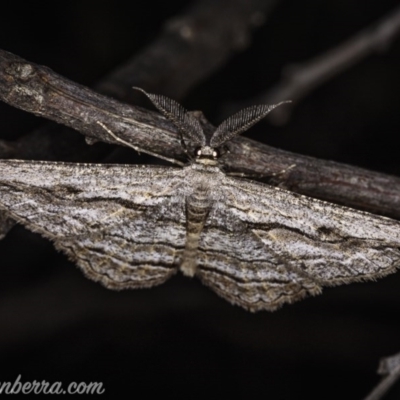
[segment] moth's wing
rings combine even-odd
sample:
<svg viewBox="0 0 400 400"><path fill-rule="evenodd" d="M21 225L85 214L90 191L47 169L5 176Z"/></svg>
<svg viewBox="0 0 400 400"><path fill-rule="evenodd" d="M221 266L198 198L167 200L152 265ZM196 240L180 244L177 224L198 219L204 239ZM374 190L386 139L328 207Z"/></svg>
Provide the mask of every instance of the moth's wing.
<svg viewBox="0 0 400 400"><path fill-rule="evenodd" d="M180 188L182 170L178 169L146 166L79 164L2 160L0 164L0 208L8 213L17 221L29 229L40 233L54 242L56 248L66 253L70 259L79 265L87 276L113 289L148 287L162 283L178 270L179 257L185 238L184 209L175 191Z"/></svg>
<svg viewBox="0 0 400 400"><path fill-rule="evenodd" d="M275 310L285 303L292 303L306 296L320 293L323 287L367 280L373 280L394 272L400 266L400 222L386 218L329 203L258 183L226 177L220 187L221 193L220 203L215 205L201 238L198 276L223 297L252 311L263 310Z"/></svg>

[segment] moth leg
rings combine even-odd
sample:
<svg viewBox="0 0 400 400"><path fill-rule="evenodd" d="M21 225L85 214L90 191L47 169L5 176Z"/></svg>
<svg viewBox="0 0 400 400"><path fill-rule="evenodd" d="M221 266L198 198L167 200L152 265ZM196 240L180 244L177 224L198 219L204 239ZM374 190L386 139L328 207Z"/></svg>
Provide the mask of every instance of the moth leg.
<svg viewBox="0 0 400 400"><path fill-rule="evenodd" d="M145 152L145 153L161 159L163 159L177 165L184 166L185 164L178 160L172 158L166 157L162 155L154 153L150 151L141 149L138 147L122 139L112 132L106 125L99 121L95 122L104 129L113 139L122 144L133 149L139 153L140 155L140 152Z"/></svg>
<svg viewBox="0 0 400 400"><path fill-rule="evenodd" d="M194 159L193 154L191 154L187 145L184 139L183 134L179 131L180 132L181 142L180 140L181 147L185 154L186 154L190 161L194 161Z"/></svg>
<svg viewBox="0 0 400 400"><path fill-rule="evenodd" d="M236 172L227 172L226 175L232 177L246 178L253 179L260 179L260 180L267 177L270 177L270 175L262 174L252 174Z"/></svg>
<svg viewBox="0 0 400 400"><path fill-rule="evenodd" d="M227 172L226 175L229 176L245 178L258 179L272 178L280 175L284 175L283 176L296 166L296 164L293 164L288 167L280 171L268 174L260 173L252 174L236 172Z"/></svg>

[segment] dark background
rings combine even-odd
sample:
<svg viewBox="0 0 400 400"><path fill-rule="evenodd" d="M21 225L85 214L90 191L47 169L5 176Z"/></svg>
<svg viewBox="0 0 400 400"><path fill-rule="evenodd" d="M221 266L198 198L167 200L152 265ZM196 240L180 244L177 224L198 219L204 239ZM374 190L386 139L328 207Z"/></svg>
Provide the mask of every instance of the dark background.
<svg viewBox="0 0 400 400"><path fill-rule="evenodd" d="M0 381L14 381L20 373L23 381L103 382L107 392L101 398L117 398L127 393L132 398L155 395L191 398L219 397L285 399L362 399L379 380L376 370L379 358L400 352L400 273L375 282L325 289L323 295L286 306L274 313L251 314L224 301L197 281L177 276L162 286L146 290L112 292L89 280L47 241L21 227L15 227L0 244ZM385 50L363 60L312 92L295 107L288 123L280 126L260 124L252 129L248 136L286 150L347 163L400 176L400 38ZM182 12L188 1L172 1L157 3L150 1L59 1L4 5L0 27L0 47L33 62L46 65L69 79L90 86L119 64L150 44L156 38L167 19ZM220 122L224 105L246 100L263 92L278 82L285 67L305 61L340 43L385 15L398 5L398 1L384 0L366 3L362 0L282 0L263 26L254 32L250 46L230 58L224 66L194 87L181 102L189 109L201 109L213 123ZM0 103L0 137L11 141L41 125L44 120ZM148 156L138 156L128 149L116 153L123 162L141 163L156 162ZM399 399L400 384L385 398Z"/></svg>

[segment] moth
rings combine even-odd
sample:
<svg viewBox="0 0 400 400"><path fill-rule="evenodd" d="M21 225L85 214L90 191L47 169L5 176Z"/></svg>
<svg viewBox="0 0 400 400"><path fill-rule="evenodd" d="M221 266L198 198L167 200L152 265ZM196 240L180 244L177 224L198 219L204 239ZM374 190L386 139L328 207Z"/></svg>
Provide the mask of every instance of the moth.
<svg viewBox="0 0 400 400"><path fill-rule="evenodd" d="M161 284L178 271L189 277L195 276L225 299L250 311L275 310L285 303L292 303L307 296L321 293L322 287L375 279L394 272L399 265L400 253L400 223L390 219L336 205L249 180L231 177L224 173L220 160L224 147L232 138L248 129L276 107L263 105L249 107L228 118L208 138L197 119L176 102L166 97L142 91L162 114L178 128L190 160L186 167L114 165L6 160L0 161L0 208L19 223L53 241L56 248L64 253L83 270L86 276L112 289L145 288Z"/></svg>

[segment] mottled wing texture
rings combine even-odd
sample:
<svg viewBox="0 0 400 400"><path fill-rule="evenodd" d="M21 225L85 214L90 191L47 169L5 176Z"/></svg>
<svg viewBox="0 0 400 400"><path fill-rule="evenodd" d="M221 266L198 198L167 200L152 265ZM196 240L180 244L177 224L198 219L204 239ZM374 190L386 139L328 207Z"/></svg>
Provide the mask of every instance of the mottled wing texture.
<svg viewBox="0 0 400 400"><path fill-rule="evenodd" d="M257 105L248 107L234 114L221 123L217 128L210 141L210 146L215 148L230 140L235 136L238 135L247 130L263 118L275 108L287 102L283 102L273 105Z"/></svg>
<svg viewBox="0 0 400 400"><path fill-rule="evenodd" d="M199 121L183 107L177 102L167 97L161 95L149 93L140 88L134 87L134 89L138 90L145 94L151 101L157 109L179 129L184 136L196 145L203 146L206 144L206 139Z"/></svg>
<svg viewBox="0 0 400 400"><path fill-rule="evenodd" d="M292 303L308 295L320 294L322 287L367 280L373 280L394 272L400 263L400 222L339 206L261 184L226 177L221 186L222 195L221 204L215 204L201 236L197 276L206 284L226 299L251 311L266 310L272 311L287 303Z"/></svg>
<svg viewBox="0 0 400 400"><path fill-rule="evenodd" d="M0 164L0 208L29 229L40 233L54 242L56 248L64 252L81 267L87 276L113 289L149 287L163 282L176 272L179 264L179 257L185 241L185 219L182 199L176 197L176 190L182 183L182 169L167 168L137 167L129 165L111 165L79 164L2 160Z"/></svg>
<svg viewBox="0 0 400 400"><path fill-rule="evenodd" d="M395 271L400 263L400 222L335 205L250 181L234 179L216 174L213 179L219 180L214 192L209 194L210 210L199 238L199 247L196 254L197 276L224 298L251 311L274 310L281 306L321 292L323 287L379 278ZM52 240L57 248L65 253L82 268L87 276L113 289L148 287L162 283L177 271L181 264L186 237L185 195L191 170L145 166L77 164L3 160L0 164L0 209L18 222Z"/></svg>

